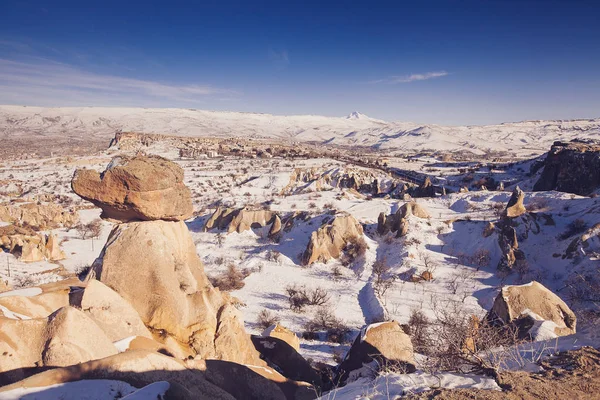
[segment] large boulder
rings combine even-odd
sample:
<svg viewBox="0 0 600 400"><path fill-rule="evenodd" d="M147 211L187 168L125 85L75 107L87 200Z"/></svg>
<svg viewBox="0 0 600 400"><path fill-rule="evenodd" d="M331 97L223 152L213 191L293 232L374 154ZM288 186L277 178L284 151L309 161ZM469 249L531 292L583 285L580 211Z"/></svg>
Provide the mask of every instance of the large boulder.
<svg viewBox="0 0 600 400"><path fill-rule="evenodd" d="M20 380L39 367L56 367L72 365L117 354L117 350L113 343L95 323L82 312L72 307L63 307L46 318L20 320L4 318L0 318L0 337L4 338L0 343L0 370L1 384Z"/></svg>
<svg viewBox="0 0 600 400"><path fill-rule="evenodd" d="M82 290L76 291L71 294L69 300L71 306L79 308L85 313L103 330L110 340L114 342L133 336L152 338L151 333L146 327L135 309L126 301L114 291L101 282L95 279L90 279L86 287Z"/></svg>
<svg viewBox="0 0 600 400"><path fill-rule="evenodd" d="M374 368L394 365L408 373L416 371L413 347L410 337L406 334L398 322L393 321L377 323L365 326L356 338L337 370L338 375L337 380L344 383L353 371L360 369L367 364L373 363L375 360L376 365L372 365L368 368Z"/></svg>
<svg viewBox="0 0 600 400"><path fill-rule="evenodd" d="M309 265L315 262L326 262L331 259L335 259L339 258L345 246L352 240L362 238L363 233L363 229L360 223L350 214L337 214L331 222L326 222L316 231L312 233L307 247L302 257L302 264Z"/></svg>
<svg viewBox="0 0 600 400"><path fill-rule="evenodd" d="M58 290L54 290L45 292L40 288L31 288L24 290L17 290L5 292L0 297L0 316L13 319L25 319L46 318L60 308L65 307L69 305L69 288L65 287Z"/></svg>
<svg viewBox="0 0 600 400"><path fill-rule="evenodd" d="M291 346L283 340L276 337L252 336L253 344L270 366L277 369L284 376L295 381L300 381L307 382L317 387L322 387L322 382L321 377L301 355Z"/></svg>
<svg viewBox="0 0 600 400"><path fill-rule="evenodd" d="M120 156L113 159L104 172L100 173L94 170L81 169L75 172L71 183L73 191L86 200L90 201L103 210L102 217L122 221L131 221L140 220L144 221L159 220L180 221L191 217L193 210L190 191L183 182L183 169L176 164L159 156L141 156L131 157Z"/></svg>
<svg viewBox="0 0 600 400"><path fill-rule="evenodd" d="M262 336L265 337L275 337L284 341L298 352L300 348L300 342L298 336L293 332L278 323L272 325L263 331Z"/></svg>
<svg viewBox="0 0 600 400"><path fill-rule="evenodd" d="M226 229L228 233L235 232L240 233L249 230L254 227L264 227L270 224L275 224L277 214L271 211L262 209L253 209L245 208L235 209L218 207L213 214L207 221L204 228L205 231L215 228L222 229Z"/></svg>
<svg viewBox="0 0 600 400"><path fill-rule="evenodd" d="M557 141L553 145L547 155L544 164L544 169L540 178L534 186L534 191L545 191L554 190L582 195L589 195L600 187L600 142L592 142L586 143L579 141L573 141L566 143Z"/></svg>
<svg viewBox="0 0 600 400"><path fill-rule="evenodd" d="M514 218L526 213L526 209L523 203L525 195L523 191L517 185L513 192L505 210L504 215L509 218Z"/></svg>
<svg viewBox="0 0 600 400"><path fill-rule="evenodd" d="M504 286L495 300L492 308L486 317L489 321L496 324L514 324L517 328L521 337L529 337L536 341L576 333L576 316L562 299L538 282L533 281L527 284L516 286Z"/></svg>
<svg viewBox="0 0 600 400"><path fill-rule="evenodd" d="M133 350L100 359L61 368L57 368L42 372L16 383L0 388L0 393L23 388L23 389L49 386L82 380L102 379L123 381L135 387L142 387L154 382L165 381L169 382L170 387L166 394L166 399L173 400L235 400L235 398L208 381L202 371L190 369L182 362L168 356L145 350Z"/></svg>
<svg viewBox="0 0 600 400"><path fill-rule="evenodd" d="M191 236L184 222L149 221L124 223L116 226L111 233L104 248L88 274L88 279L97 279L117 293L134 308L146 326L164 341L171 339L192 356L198 355L204 358L218 358L247 364L264 365L244 330L242 318L229 297L212 287L205 274Z"/></svg>

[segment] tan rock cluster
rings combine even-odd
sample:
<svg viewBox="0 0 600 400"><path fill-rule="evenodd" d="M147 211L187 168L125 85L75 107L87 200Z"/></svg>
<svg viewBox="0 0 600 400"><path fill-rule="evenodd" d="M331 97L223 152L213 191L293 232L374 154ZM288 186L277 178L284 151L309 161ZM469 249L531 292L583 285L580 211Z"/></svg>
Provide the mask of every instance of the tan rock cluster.
<svg viewBox="0 0 600 400"><path fill-rule="evenodd" d="M100 174L96 171L84 169L75 171L72 181L72 188L74 192L83 198L93 203L102 209L104 218L122 221L136 221L160 220L177 221L191 217L193 210L190 191L183 182L183 171L178 165L158 156L138 156L130 158L122 156L114 158L105 171Z"/></svg>
<svg viewBox="0 0 600 400"><path fill-rule="evenodd" d="M525 195L523 191L517 186L516 186L510 198L504 213L506 217L510 218L514 218L519 216L523 214L527 211L523 203Z"/></svg>
<svg viewBox="0 0 600 400"><path fill-rule="evenodd" d="M45 204L29 203L21 204L0 205L0 221L12 223L17 223L20 225L34 227L39 230L54 229L60 227L69 227L73 226L78 222L79 218L77 213L73 211L65 210L61 205L52 203Z"/></svg>
<svg viewBox="0 0 600 400"><path fill-rule="evenodd" d="M378 323L365 326L356 338L341 364L339 365L337 381L345 382L351 372L363 368L364 365L376 360L378 366L395 366L400 370L407 372L412 372L416 371L413 347L410 337L406 334L398 322L394 321Z"/></svg>
<svg viewBox="0 0 600 400"><path fill-rule="evenodd" d="M35 262L44 260L57 261L65 259L65 254L60 248L58 240L55 236L51 234L47 236L43 234L38 234L30 228L19 227L14 225L0 227L0 248L4 248L11 253L16 255L20 261L27 262Z"/></svg>
<svg viewBox="0 0 600 400"><path fill-rule="evenodd" d="M408 226L409 228L408 220L411 215L416 216L414 217L426 219L431 217L425 208L417 203L413 201L404 204L397 210L395 214L386 215L384 212L380 213L378 220L377 230L380 235L384 235L391 231L392 232L396 232L396 237L400 237L405 236L408 232Z"/></svg>
<svg viewBox="0 0 600 400"><path fill-rule="evenodd" d="M323 225L316 231L312 233L307 247L303 254L301 262L305 265L309 265L315 262L326 262L329 260L339 258L344 248L351 240L361 238L363 234L363 230L362 226L352 215L345 213L339 213L330 222L325 221Z"/></svg>
<svg viewBox="0 0 600 400"><path fill-rule="evenodd" d="M570 335L576 333L576 316L562 299L538 282L533 281L527 284L515 286L506 286L502 288L487 316L492 323L509 324L514 324L522 337L529 337L533 339L548 338L548 334L558 336ZM547 321L551 323L535 329L535 325ZM549 332L542 331L549 330Z"/></svg>
<svg viewBox="0 0 600 400"><path fill-rule="evenodd" d="M268 210L260 209L241 208L237 209L233 208L218 207L205 224L204 232L215 228L221 230L226 229L228 233L235 232L240 233L249 230L253 227L264 227L268 225L272 225L271 230L274 234L278 233L281 228L281 221L276 213ZM279 229L274 225L279 224Z"/></svg>

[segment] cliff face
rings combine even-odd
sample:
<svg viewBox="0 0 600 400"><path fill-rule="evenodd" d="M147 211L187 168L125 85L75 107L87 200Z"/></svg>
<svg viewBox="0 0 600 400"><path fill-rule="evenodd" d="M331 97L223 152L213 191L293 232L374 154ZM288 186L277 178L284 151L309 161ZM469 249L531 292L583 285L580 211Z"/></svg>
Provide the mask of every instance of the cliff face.
<svg viewBox="0 0 600 400"><path fill-rule="evenodd" d="M540 178L534 187L534 191L541 191L554 190L582 195L589 195L600 187L600 142L586 142L572 141L567 143L561 142L555 142L551 148L545 160L544 169Z"/></svg>

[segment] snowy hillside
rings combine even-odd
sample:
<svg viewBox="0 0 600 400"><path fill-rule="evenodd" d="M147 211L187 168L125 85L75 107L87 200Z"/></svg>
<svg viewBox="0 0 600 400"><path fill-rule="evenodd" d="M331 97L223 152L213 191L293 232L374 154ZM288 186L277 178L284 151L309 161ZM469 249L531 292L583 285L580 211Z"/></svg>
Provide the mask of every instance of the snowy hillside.
<svg viewBox="0 0 600 400"><path fill-rule="evenodd" d="M407 122L387 122L371 118L358 112L353 112L346 117L339 118L309 115L291 116L279 116L264 114L212 111L188 109L110 108L91 107L77 108L50 108L15 106L0 106L0 133L4 138L28 135L110 138L117 130L185 136L244 137L314 141L338 145L371 146L382 149L395 149L411 151L430 150L453 151L468 150L480 155L491 149L521 156L544 153L555 140L570 140L574 138L600 138L600 119L561 121L531 121L484 126L455 126L423 125Z"/></svg>

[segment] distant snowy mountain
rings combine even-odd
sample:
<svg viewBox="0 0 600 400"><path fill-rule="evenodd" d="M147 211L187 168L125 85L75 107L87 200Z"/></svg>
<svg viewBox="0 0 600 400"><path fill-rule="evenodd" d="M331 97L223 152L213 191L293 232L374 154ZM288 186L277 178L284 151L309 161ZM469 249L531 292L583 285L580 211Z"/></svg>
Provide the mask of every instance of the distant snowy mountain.
<svg viewBox="0 0 600 400"><path fill-rule="evenodd" d="M480 154L490 150L506 151L518 155L540 154L546 151L555 140L570 140L574 138L591 138L600 139L600 119L543 121L530 121L483 126L458 126L424 125L407 122L388 122L371 118L356 111L339 118L309 115L289 116L279 116L264 114L186 109L118 108L87 107L71 108L51 108L16 106L0 106L0 136L13 138L20 135L56 136L84 138L91 136L109 138L118 130L187 136L239 137L265 138L316 142L354 146L370 146L378 149L459 151L465 150Z"/></svg>

